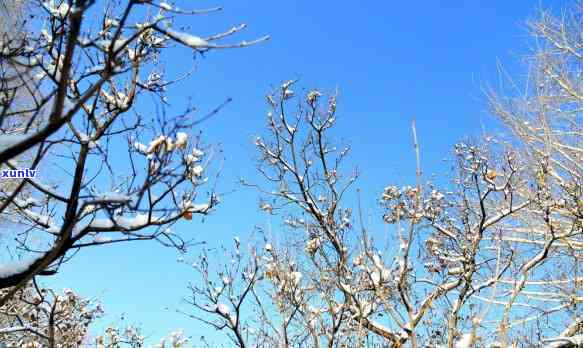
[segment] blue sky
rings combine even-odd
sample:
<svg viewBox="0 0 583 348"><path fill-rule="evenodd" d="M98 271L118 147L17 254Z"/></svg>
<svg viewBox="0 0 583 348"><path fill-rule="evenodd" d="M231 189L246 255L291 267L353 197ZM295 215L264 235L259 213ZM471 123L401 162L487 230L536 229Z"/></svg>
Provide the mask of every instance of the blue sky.
<svg viewBox="0 0 583 348"><path fill-rule="evenodd" d="M218 184L219 192L230 192L212 216L174 227L184 235L214 245L231 240L235 234L245 239L255 225L264 225L267 219L258 210L259 195L236 185L238 177L256 178L252 159L255 155L252 138L262 132L266 109L264 93L285 80L299 78L301 86L331 91L338 87L340 93L336 137L352 144L354 150L348 162L359 167L363 173L356 186L362 188L365 206L374 212L376 199L386 184L405 184L415 169L411 141L410 123L415 116L421 145L424 173L442 172L445 168L441 160L455 143L467 135L479 135L483 127L492 131L492 118L488 115L483 89L490 85L496 85L498 60L518 80L525 72L518 63L529 50L524 21L533 15L537 6L560 8L562 1L434 1L414 2L283 1L226 1L223 13L190 18L190 32L200 35L210 34L247 22L249 28L231 39L252 39L269 33L273 38L260 46L237 50L210 52L196 59L197 71L191 79L172 90L170 111L179 112L186 98L191 97L204 115L230 96L235 100L216 117L202 124L203 138L209 143L220 144L226 161ZM206 327L176 312L182 298L187 295L187 283L194 275L187 266L176 262L177 253L151 242L128 244L83 250L54 277L45 281L51 286L73 288L85 297L100 297L112 319L125 312L128 322L141 323L145 333L157 338L181 327L196 339L199 335L213 336ZM165 57L169 71L174 72L192 65L191 52L177 47ZM183 0L177 4L186 9L192 2ZM211 6L216 4L205 1L195 3ZM186 259L196 255L196 247ZM274 219L275 231L279 223Z"/></svg>

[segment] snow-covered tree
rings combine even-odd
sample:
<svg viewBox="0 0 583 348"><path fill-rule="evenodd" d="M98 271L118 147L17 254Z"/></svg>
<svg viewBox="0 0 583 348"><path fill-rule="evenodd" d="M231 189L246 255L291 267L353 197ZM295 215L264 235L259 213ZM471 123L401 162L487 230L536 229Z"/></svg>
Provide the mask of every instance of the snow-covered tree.
<svg viewBox="0 0 583 348"><path fill-rule="evenodd" d="M108 325L100 334L94 324L103 319L104 311L98 300L88 300L81 297L69 288L59 292L52 289L40 287L36 282L31 282L19 290L4 305L0 306L0 341L4 347L13 348L39 348L43 347L60 348L92 347L99 348L140 348L145 347L145 337L138 326L118 324L114 325ZM188 341L183 332L178 330L161 340L154 348L177 348L184 347ZM4 293L8 290L1 290L0 293Z"/></svg>
<svg viewBox="0 0 583 348"><path fill-rule="evenodd" d="M418 161L408 186L388 185L380 195L380 220L387 224L387 238L363 218L360 195L352 189L359 171L349 171L343 163L351 147L335 145L327 134L336 123L337 98L315 90L299 94L294 81L288 81L268 95L267 135L255 138L260 160L258 170L265 179L262 183L242 182L262 192L261 211L282 218L282 232L263 233L264 241L246 246L236 237L233 246L217 252L224 256L230 250L232 261L218 268L213 265L213 254L205 253L192 265L199 275L190 285L192 310L185 313L227 333L235 345L242 347L402 347L490 347L533 346L574 347L583 342L582 287L581 269L583 256L583 132L580 113L583 105L583 55L582 7L577 3L559 18L545 13L530 25L538 45L529 62L531 69L520 95L507 94L508 99L490 95L492 110L510 134L454 145L451 177L430 179L424 176L418 139L413 126L413 152Z"/></svg>
<svg viewBox="0 0 583 348"><path fill-rule="evenodd" d="M6 347L76 347L82 344L87 334L89 325L102 314L101 308L98 304L81 298L71 290L67 289L60 293L44 288L39 287L37 283L31 282L24 287L16 291L13 297L0 307L0 340ZM2 290L0 294L5 295L8 290Z"/></svg>
<svg viewBox="0 0 583 348"><path fill-rule="evenodd" d="M0 178L3 182L10 179L13 185L0 185L0 213L3 223L3 242L13 256L12 260L3 259L0 265L0 289L7 289L0 299L1 306L38 275L53 274L75 252L87 247L137 240L156 240L164 245L183 249L188 243L169 228L181 218L191 219L193 214L207 214L219 200L209 187L205 196L202 186L207 182L206 170L213 156L213 148L204 145L192 131L200 119L191 105L175 116L165 110L172 96L167 94L168 87L189 77L192 71L183 71L178 76L165 73L170 50L182 49L192 52L193 57L212 50L250 46L268 38L224 44L231 36L244 29L245 25L236 26L223 32L196 36L178 24L183 16L194 22L198 16L222 10L218 8L199 10L184 9L167 2L135 0L102 3L89 0L36 0L29 3L27 24L19 35L1 35L0 45L0 166L10 176L27 173L27 178ZM20 95L27 95L27 103L17 102ZM26 158L26 172L22 166L21 158Z"/></svg>

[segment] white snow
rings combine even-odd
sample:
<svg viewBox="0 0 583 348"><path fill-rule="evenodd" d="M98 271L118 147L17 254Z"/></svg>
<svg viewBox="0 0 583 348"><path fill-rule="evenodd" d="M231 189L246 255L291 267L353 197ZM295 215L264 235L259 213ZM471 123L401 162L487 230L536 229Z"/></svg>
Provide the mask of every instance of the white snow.
<svg viewBox="0 0 583 348"><path fill-rule="evenodd" d="M127 203L131 201L131 199L129 196L115 192L106 192L108 193L103 193L99 196L97 198L98 201L108 202L113 203Z"/></svg>
<svg viewBox="0 0 583 348"><path fill-rule="evenodd" d="M156 172L160 167L160 163L158 161L154 160L150 162L150 171L152 172Z"/></svg>
<svg viewBox="0 0 583 348"><path fill-rule="evenodd" d="M223 303L218 303L216 308L217 312L223 315L229 315L230 311L230 310L229 306Z"/></svg>
<svg viewBox="0 0 583 348"><path fill-rule="evenodd" d="M32 264L40 259L46 255L43 253L32 258L27 258L22 260L10 262L4 264L0 264L0 278L6 278L23 272L29 269Z"/></svg>
<svg viewBox="0 0 583 348"><path fill-rule="evenodd" d="M106 103L117 106L117 107L122 108L126 107L129 102L129 98L122 92L115 93L115 95L111 95L104 91L101 91L101 93L104 98L106 102Z"/></svg>
<svg viewBox="0 0 583 348"><path fill-rule="evenodd" d="M89 227L91 228L102 229L106 229L111 228L115 225L114 224L110 219L95 219L90 223Z"/></svg>
<svg viewBox="0 0 583 348"><path fill-rule="evenodd" d="M360 304L358 309L360 310L360 313L362 317L368 317L371 312L372 314L373 308L373 304L365 300L362 300Z"/></svg>
<svg viewBox="0 0 583 348"><path fill-rule="evenodd" d="M95 219L90 223L89 227L99 229L110 229L117 225L123 228L130 229L138 228L143 227L148 224L148 214L138 214L132 218L121 217L117 217L112 220L107 218L99 219ZM152 218L152 222L156 219Z"/></svg>
<svg viewBox="0 0 583 348"><path fill-rule="evenodd" d="M199 204L192 204L189 210L192 212L206 212L210 207L211 206L207 203L203 203Z"/></svg>
<svg viewBox="0 0 583 348"><path fill-rule="evenodd" d="M473 335L469 333L466 333L456 342L454 347L457 348L471 348L473 341Z"/></svg>
<svg viewBox="0 0 583 348"><path fill-rule="evenodd" d="M123 226L125 226L129 228L134 228L141 227L147 224L148 222L148 215L146 214L138 214L133 218L128 219L126 218L120 218L118 219L118 223Z"/></svg>
<svg viewBox="0 0 583 348"><path fill-rule="evenodd" d="M230 314L229 316L229 320L232 327L236 326L237 320L237 315L235 314Z"/></svg>
<svg viewBox="0 0 583 348"><path fill-rule="evenodd" d="M273 212L273 208L270 204L266 202L262 202L260 205L260 210L264 211L270 214Z"/></svg>
<svg viewBox="0 0 583 348"><path fill-rule="evenodd" d="M106 18L105 21L105 26L119 27L119 21L116 19Z"/></svg>
<svg viewBox="0 0 583 348"><path fill-rule="evenodd" d="M351 294L353 294L353 290L350 284L342 283L341 282L340 286L344 292Z"/></svg>
<svg viewBox="0 0 583 348"><path fill-rule="evenodd" d="M112 43L111 40L99 40L95 42L95 45L100 49L104 51L107 51ZM119 51L125 44L127 48L126 42L129 40L119 37L115 42L113 49L114 52Z"/></svg>
<svg viewBox="0 0 583 348"><path fill-rule="evenodd" d="M80 142L88 142L90 138L86 133L84 133L80 132L78 135Z"/></svg>
<svg viewBox="0 0 583 348"><path fill-rule="evenodd" d="M294 82L293 80L289 80L285 82L281 85L282 90L284 90L290 87Z"/></svg>
<svg viewBox="0 0 583 348"><path fill-rule="evenodd" d="M579 334L581 335L577 335L570 337L560 336L550 339L544 340L544 342L548 342L549 344L545 347L552 348L556 348L566 346L568 346L568 344L572 344L572 345L577 347L581 345L583 345L583 334Z"/></svg>
<svg viewBox="0 0 583 348"><path fill-rule="evenodd" d="M302 276L303 275L299 272L295 271L296 272L292 272L290 276L291 276L292 281L295 286L298 286L300 283Z"/></svg>
<svg viewBox="0 0 583 348"><path fill-rule="evenodd" d="M166 137L165 141L166 151L171 151L173 150L175 145L173 140L169 137Z"/></svg>
<svg viewBox="0 0 583 348"><path fill-rule="evenodd" d="M70 8L67 2L63 1L59 6L56 5L54 0L43 2L43 6L49 11L52 16L62 19L64 19L68 13Z"/></svg>
<svg viewBox="0 0 583 348"><path fill-rule="evenodd" d="M371 278L373 283L375 286L379 286L381 282L381 274L378 270L374 270L370 275Z"/></svg>
<svg viewBox="0 0 583 348"><path fill-rule="evenodd" d="M40 204L41 204L39 200L32 197L30 197L25 200L22 202L26 205L24 206L40 206Z"/></svg>
<svg viewBox="0 0 583 348"><path fill-rule="evenodd" d="M41 214L33 211L29 209L21 209L21 212L30 220L36 224L48 229L50 233L51 232L59 231L60 229L52 224L52 220L50 216ZM26 206L26 202L16 199L13 202L18 206L22 208Z"/></svg>
<svg viewBox="0 0 583 348"><path fill-rule="evenodd" d="M137 141L136 140L133 144L133 148L138 152L144 154L146 154L148 149L149 148L145 145Z"/></svg>
<svg viewBox="0 0 583 348"><path fill-rule="evenodd" d="M185 45L195 49L202 49L212 47L209 42L197 36L182 32L178 32L171 30L165 29L164 33L171 38Z"/></svg>
<svg viewBox="0 0 583 348"><path fill-rule="evenodd" d="M191 168L192 174L196 177L201 177L203 172L203 167L199 165L197 165Z"/></svg>
<svg viewBox="0 0 583 348"><path fill-rule="evenodd" d="M198 149L194 148L192 151L192 154L196 157L200 157L204 156L204 152Z"/></svg>
<svg viewBox="0 0 583 348"><path fill-rule="evenodd" d="M98 243L103 243L110 242L112 239L110 237L106 237L98 235L94 237L94 241Z"/></svg>
<svg viewBox="0 0 583 348"><path fill-rule="evenodd" d="M170 11L172 10L172 6L169 4L165 2L160 3L159 5L162 9Z"/></svg>
<svg viewBox="0 0 583 348"><path fill-rule="evenodd" d="M136 61L137 59L135 58L139 58L139 54L138 56L139 51L136 49L129 48L127 49L128 57L131 61Z"/></svg>
<svg viewBox="0 0 583 348"><path fill-rule="evenodd" d="M162 135L159 136L159 137L150 142L148 147L146 151L146 153L150 154L157 150L158 147L162 144L166 142L166 136Z"/></svg>
<svg viewBox="0 0 583 348"><path fill-rule="evenodd" d="M372 320L370 320L370 323L376 328L388 333L392 332L388 327L384 326L384 325ZM406 333L405 335L407 336Z"/></svg>
<svg viewBox="0 0 583 348"><path fill-rule="evenodd" d="M463 273L463 269L464 268L460 267L449 268L448 274L453 275L458 275Z"/></svg>
<svg viewBox="0 0 583 348"><path fill-rule="evenodd" d="M187 145L188 140L188 136L186 133L182 132L178 132L176 135L176 147L180 149L185 149Z"/></svg>
<svg viewBox="0 0 583 348"><path fill-rule="evenodd" d="M322 96L322 95L319 91L315 90L313 90L309 92L306 98L309 103L313 103L318 97Z"/></svg>
<svg viewBox="0 0 583 348"><path fill-rule="evenodd" d="M43 28L42 30L41 28L41 36L48 42L46 43L51 43L53 39L51 35L49 34L48 30Z"/></svg>
<svg viewBox="0 0 583 348"><path fill-rule="evenodd" d="M201 160L200 158L193 154L188 154L185 160L187 165L191 165Z"/></svg>
<svg viewBox="0 0 583 348"><path fill-rule="evenodd" d="M104 70L106 65L100 64L96 65L91 67L89 67L85 70L85 74L92 74L100 72Z"/></svg>

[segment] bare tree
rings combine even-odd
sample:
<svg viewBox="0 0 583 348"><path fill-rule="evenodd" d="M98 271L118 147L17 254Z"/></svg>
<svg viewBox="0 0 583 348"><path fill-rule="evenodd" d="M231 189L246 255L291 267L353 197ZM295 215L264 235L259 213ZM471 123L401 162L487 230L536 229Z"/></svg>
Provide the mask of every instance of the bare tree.
<svg viewBox="0 0 583 348"><path fill-rule="evenodd" d="M512 332L520 332L532 342L545 341L556 345L583 344L583 315L579 307L582 300L580 267L583 256L583 169L583 130L581 120L581 110L583 99L583 86L581 76L583 69L583 3L574 0L573 5L558 16L542 10L539 18L528 24L538 47L528 61L530 66L527 83L520 92L514 89L506 93L510 98L490 94L492 110L511 131L513 144L521 158L521 171L525 177L525 184L513 188L516 197L529 204L508 224L504 224L501 239L508 241L515 254L512 282L502 282L498 287L504 315L496 330L504 344L513 337ZM519 312L518 307L527 302L531 310ZM510 80L512 86L517 86Z"/></svg>
<svg viewBox="0 0 583 348"><path fill-rule="evenodd" d="M91 0L51 0L31 3L34 25L18 36L3 35L0 44L0 162L3 182L10 179L15 185L2 185L0 191L0 214L8 226L11 243L6 246L18 260L0 265L0 289L8 289L0 299L1 306L37 275L52 274L77 251L87 247L139 240L156 240L164 245L184 250L188 242L170 230L170 226L181 218L191 219L193 214L206 214L219 202L211 187L204 198L201 190L207 180L205 173L213 156L213 148L206 146L192 132L197 123L195 109L190 106L181 114L168 116L164 106L169 105L168 87L189 77L192 71L185 71L181 76L168 76L163 69L167 50L173 46L181 46L191 51L194 57L211 50L244 47L265 41L268 37L231 44L220 43L245 28L243 24L223 32L201 36L190 35L174 24L180 16L193 18L222 9L186 10L165 2L133 0L107 3L104 10L96 8ZM152 109L165 110L154 114L147 112L147 100L155 100ZM22 91L31 99L29 103L18 103L17 97ZM24 169L18 161L24 156L30 159Z"/></svg>
<svg viewBox="0 0 583 348"><path fill-rule="evenodd" d="M347 171L343 162L351 147L335 146L327 135L336 122L336 95L324 98L319 90L308 91L300 101L294 92L294 81L289 81L268 95L267 136L255 139L260 158L258 169L265 183L245 183L265 195L259 207L269 214L280 214L292 232L280 238L265 233L265 241L246 250L236 238L231 262L217 269L210 264L211 257L206 253L193 265L199 276L193 281L188 301L195 310L185 313L220 330L226 330L233 343L241 347L353 347L357 346L400 347L406 345L413 347L533 346L574 347L583 344L582 291L580 269L583 256L583 205L581 105L582 97L582 7L577 3L559 18L544 14L530 25L540 45L531 59L529 78L520 94L504 98L489 94L493 112L511 132L509 136L455 144L449 183L439 185L423 176L417 134L413 124L413 152L418 162L409 186L387 186L380 198L383 221L390 226L386 245L364 220L359 200L349 202L356 194L347 194L358 176L358 171Z"/></svg>
<svg viewBox="0 0 583 348"><path fill-rule="evenodd" d="M2 326L0 330L0 341L8 347L67 347L80 346L83 342L88 330L89 324L102 314L101 307L77 296L73 291L68 289L59 294L50 289L41 288L35 283L30 283L18 290L12 298L0 308L0 322ZM2 290L3 294L8 290Z"/></svg>
<svg viewBox="0 0 583 348"><path fill-rule="evenodd" d="M32 282L17 291L13 297L0 307L0 342L8 348L74 347L119 348L123 347L136 348L145 347L145 337L138 326L121 324L109 325L100 333L95 333L94 323L103 319L104 311L99 301L83 299L72 290L68 289L58 292L52 289L40 287L36 282ZM154 348L162 348L166 347L179 348L184 346L188 340L181 331L176 331L160 341Z"/></svg>

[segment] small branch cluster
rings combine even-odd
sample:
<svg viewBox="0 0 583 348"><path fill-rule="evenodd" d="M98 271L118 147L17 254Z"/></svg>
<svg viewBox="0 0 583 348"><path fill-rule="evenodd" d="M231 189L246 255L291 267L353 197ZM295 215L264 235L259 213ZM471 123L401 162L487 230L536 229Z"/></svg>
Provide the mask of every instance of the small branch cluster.
<svg viewBox="0 0 583 348"><path fill-rule="evenodd" d="M243 47L266 41L268 37L231 44L220 43L244 29L245 25L204 37L176 30L174 22L178 16L196 16L221 10L217 8L205 10L185 10L164 2L132 1L109 5L101 17L95 18L94 2L86 0L52 1L31 3L32 13L43 27L31 31L24 24L20 35L2 31L0 41L0 168L17 170L26 165L31 176L2 181L0 188L0 216L2 221L14 227L12 253L30 261L13 262L0 267L0 289L11 288L0 300L1 305L35 276L54 273L69 257L69 251L92 246L139 240L156 240L164 245L184 250L188 242L170 230L170 226L182 218L190 220L193 214L207 215L219 201L211 188L204 198L201 189L208 181L206 173L216 151L191 134L198 121L193 121L195 109L189 106L183 114L168 117L165 110L168 88L192 75L189 70L173 78L164 71L165 53L176 45L185 47L196 55L213 49ZM164 110L154 116L144 112L143 101L153 100L152 109Z"/></svg>

